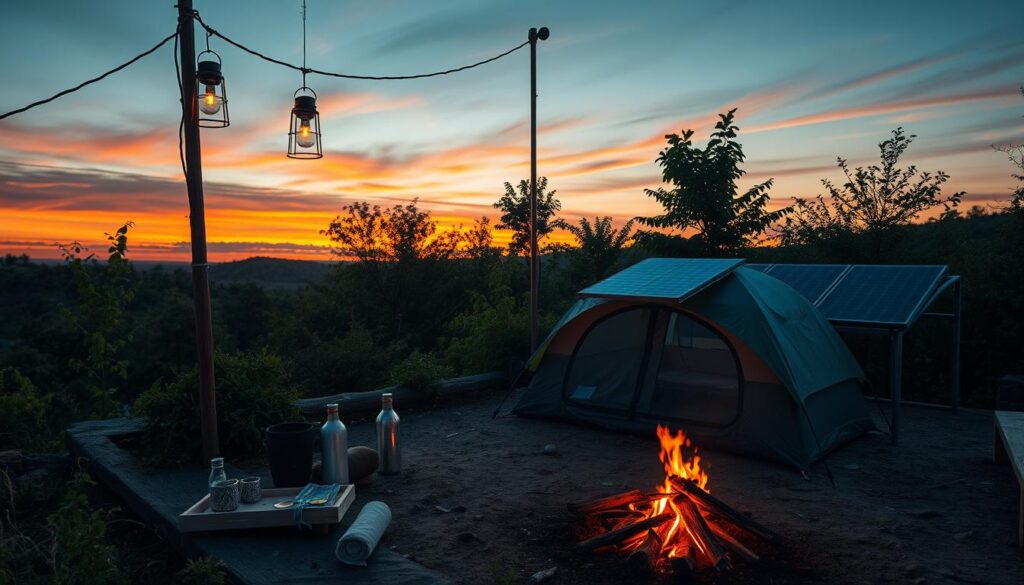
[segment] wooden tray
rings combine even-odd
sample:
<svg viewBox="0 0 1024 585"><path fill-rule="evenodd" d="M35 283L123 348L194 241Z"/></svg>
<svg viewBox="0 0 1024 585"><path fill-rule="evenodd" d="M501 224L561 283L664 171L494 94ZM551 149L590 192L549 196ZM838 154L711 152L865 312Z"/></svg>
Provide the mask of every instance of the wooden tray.
<svg viewBox="0 0 1024 585"><path fill-rule="evenodd" d="M276 509L273 504L281 500L294 498L301 490L301 486L292 488L275 488L262 490L262 500L253 504L240 503L238 508L229 512L215 512L210 510L209 493L184 512L178 516L178 527L183 532L207 531L292 526L297 526L294 516L294 508ZM332 504L319 506L309 506L302 511L302 521L310 525L333 524L339 523L355 498L355 485L343 485Z"/></svg>

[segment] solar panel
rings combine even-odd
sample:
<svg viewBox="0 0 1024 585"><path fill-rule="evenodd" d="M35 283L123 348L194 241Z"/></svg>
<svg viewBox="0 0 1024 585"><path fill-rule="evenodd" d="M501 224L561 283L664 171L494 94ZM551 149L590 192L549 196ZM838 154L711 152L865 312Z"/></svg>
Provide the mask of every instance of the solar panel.
<svg viewBox="0 0 1024 585"><path fill-rule="evenodd" d="M743 263L744 259L700 259L652 258L640 262L608 278L580 291L579 295L583 297L614 298L641 298L657 300L671 300L680 301L693 295L733 271Z"/></svg>
<svg viewBox="0 0 1024 585"><path fill-rule="evenodd" d="M811 264L776 264L771 268L770 275L784 282L799 292L808 300L815 304L828 291L831 286L847 269L848 265L823 264L819 265Z"/></svg>
<svg viewBox="0 0 1024 585"><path fill-rule="evenodd" d="M743 266L763 273L767 273L771 270L774 265L772 264L744 264Z"/></svg>
<svg viewBox="0 0 1024 585"><path fill-rule="evenodd" d="M947 272L947 266L903 266L853 265L817 305L827 319L836 322L901 326L908 327L923 309L926 302Z"/></svg>

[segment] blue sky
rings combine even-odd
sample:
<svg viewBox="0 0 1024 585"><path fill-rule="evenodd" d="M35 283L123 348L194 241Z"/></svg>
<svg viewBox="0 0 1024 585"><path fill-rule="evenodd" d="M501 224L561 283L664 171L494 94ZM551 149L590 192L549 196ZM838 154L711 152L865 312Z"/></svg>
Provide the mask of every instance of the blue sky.
<svg viewBox="0 0 1024 585"><path fill-rule="evenodd" d="M949 172L949 189L968 191L967 204L993 204L1010 192L1009 164L989 145L1024 141L1024 36L1024 5L1018 2L483 2L333 2L309 0L309 66L358 74L404 74L447 68L486 58L523 42L529 26L549 26L552 37L539 48L540 174L548 175L561 197L566 217L610 215L619 221L656 210L641 189L659 185L660 171L654 163L666 132L694 127L704 139L717 113L737 106L750 183L775 177L775 204L820 193L820 178L837 178L836 156L864 165L877 158L877 144L899 125L918 136L907 157L922 170ZM418 196L443 224L466 224L490 210L504 183L528 177L529 68L526 50L472 71L426 80L380 82L309 78L322 100L325 158L319 162L285 159L287 116L300 74L256 59L214 38L210 43L223 57L233 126L203 133L211 248L218 259L265 254L320 258L326 241L317 233L346 202L364 199L388 205ZM140 256L178 258L187 239L186 198L177 163L177 98L170 45L125 71L45 107L0 122L0 248L51 256L53 241L96 241L126 218L135 219ZM132 1L12 3L0 24L0 111L7 111L86 79L153 45L176 26L173 2ZM196 1L204 21L228 36L283 60L301 61L300 2Z"/></svg>

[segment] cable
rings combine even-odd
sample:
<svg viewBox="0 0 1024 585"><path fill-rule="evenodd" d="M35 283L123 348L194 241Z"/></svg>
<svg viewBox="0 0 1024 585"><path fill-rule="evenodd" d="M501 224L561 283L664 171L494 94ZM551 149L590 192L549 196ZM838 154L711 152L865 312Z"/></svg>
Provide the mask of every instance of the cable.
<svg viewBox="0 0 1024 585"><path fill-rule="evenodd" d="M319 70L296 65L270 57L229 38L206 24L196 12L193 16L208 33L216 36L239 49L266 61L296 70L305 73L311 73L331 77L360 80L404 80L426 78L450 74L470 69L495 61L512 53L528 45L530 41L526 41L521 44L493 57L471 64L451 69L421 74L394 76L377 76L346 74Z"/></svg>
<svg viewBox="0 0 1024 585"><path fill-rule="evenodd" d="M102 80L110 75L119 71L133 64L157 50L173 38L177 38L177 29L174 33L166 37L150 49L136 56L130 60L96 77L86 81L72 88L64 90L48 98L34 102L23 107L5 113L0 116L0 120L26 111L36 107L53 101L63 96L79 90L89 85Z"/></svg>
<svg viewBox="0 0 1024 585"><path fill-rule="evenodd" d="M179 101L182 102L182 111L179 124L178 135L178 145L180 162L186 183L188 182L188 172L185 159L184 150L183 139L185 119L184 99L184 95L180 65L178 45L180 37L181 23L180 19L176 30L173 57L176 74L176 79L179 91ZM207 43L209 37L207 35Z"/></svg>

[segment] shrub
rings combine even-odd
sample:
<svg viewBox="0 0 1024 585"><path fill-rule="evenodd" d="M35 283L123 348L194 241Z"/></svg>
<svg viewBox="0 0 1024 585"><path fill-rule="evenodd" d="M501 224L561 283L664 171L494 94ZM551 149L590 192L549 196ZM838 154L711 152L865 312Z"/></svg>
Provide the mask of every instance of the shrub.
<svg viewBox="0 0 1024 585"><path fill-rule="evenodd" d="M27 378L21 375L17 369L9 367L0 370L0 449L15 447L28 450L49 450L57 447L51 433L47 418L47 414L53 396L49 394L41 394Z"/></svg>
<svg viewBox="0 0 1024 585"><path fill-rule="evenodd" d="M448 365L444 364L436 354L419 352L414 350L408 357L392 369L392 382L403 387L419 390L429 390L436 382L452 375L452 370Z"/></svg>
<svg viewBox="0 0 1024 585"><path fill-rule="evenodd" d="M529 355L529 314L528 307L511 296L498 296L493 302L482 296L477 296L470 310L457 316L448 327L450 338L445 353L446 360L458 374L469 374L495 370L506 370L511 362L525 360Z"/></svg>
<svg viewBox="0 0 1024 585"><path fill-rule="evenodd" d="M220 431L221 452L226 456L237 457L253 456L261 452L263 429L270 424L300 418L292 402L299 397L298 392L286 383L285 369L279 357L263 351L255 354L217 354L215 361L218 427ZM194 369L175 382L165 385L159 380L136 400L134 413L146 420L146 427L141 439L144 457L150 462L156 464L198 461L201 455L201 437L199 407L199 382L197 373Z"/></svg>
<svg viewBox="0 0 1024 585"><path fill-rule="evenodd" d="M219 561L210 557L205 557L197 560L189 560L186 567L177 573L174 580L175 585L225 585L227 576L223 564Z"/></svg>
<svg viewBox="0 0 1024 585"><path fill-rule="evenodd" d="M116 548L105 541L109 511L93 509L89 503L87 492L94 483L87 474L79 472L74 475L58 511L48 518L53 538L51 565L54 583L99 584L114 584L127 582L119 573L116 562Z"/></svg>

